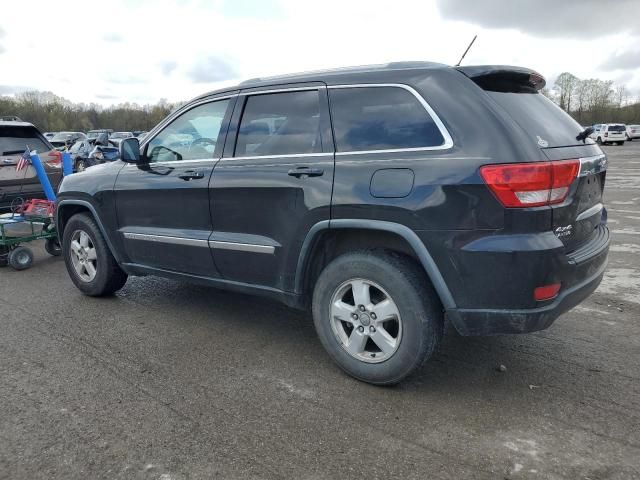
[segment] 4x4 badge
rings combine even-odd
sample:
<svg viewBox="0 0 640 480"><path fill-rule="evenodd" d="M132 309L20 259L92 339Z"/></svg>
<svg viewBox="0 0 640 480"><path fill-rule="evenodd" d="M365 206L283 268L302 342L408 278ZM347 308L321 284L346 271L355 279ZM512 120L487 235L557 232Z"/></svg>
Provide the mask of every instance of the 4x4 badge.
<svg viewBox="0 0 640 480"><path fill-rule="evenodd" d="M572 233L572 225L566 225L568 226L557 227L554 231L555 235L559 238L570 236Z"/></svg>

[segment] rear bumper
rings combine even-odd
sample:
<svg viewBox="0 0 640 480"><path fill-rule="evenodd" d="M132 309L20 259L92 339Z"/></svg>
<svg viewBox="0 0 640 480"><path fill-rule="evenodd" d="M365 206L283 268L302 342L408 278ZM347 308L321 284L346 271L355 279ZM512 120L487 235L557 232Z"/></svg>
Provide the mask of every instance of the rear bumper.
<svg viewBox="0 0 640 480"><path fill-rule="evenodd" d="M598 272L577 285L570 288L559 294L552 303L536 309L508 310L472 309L456 309L446 311L447 315L461 335L471 336L505 334L528 333L548 328L558 317L580 303L596 290L603 277L606 266L606 260Z"/></svg>
<svg viewBox="0 0 640 480"><path fill-rule="evenodd" d="M566 253L555 248L535 250L535 255L526 255L521 252L510 252L518 259L509 263L510 274L506 274L505 270L495 266L490 279L485 278L485 283L490 285L485 291L484 299L491 303L500 301L511 303L494 307L482 305L458 305L458 308L447 310L447 316L461 335L484 335L526 333L541 330L550 326L559 316L577 305L589 296L601 282L607 263L610 240L609 229L604 225L600 225L589 243L574 252ZM535 287L557 282L561 284L561 290L555 299L539 302L533 301L532 294ZM524 296L518 296L515 292L521 292ZM533 272L529 277L524 272ZM531 300L525 302L525 296Z"/></svg>

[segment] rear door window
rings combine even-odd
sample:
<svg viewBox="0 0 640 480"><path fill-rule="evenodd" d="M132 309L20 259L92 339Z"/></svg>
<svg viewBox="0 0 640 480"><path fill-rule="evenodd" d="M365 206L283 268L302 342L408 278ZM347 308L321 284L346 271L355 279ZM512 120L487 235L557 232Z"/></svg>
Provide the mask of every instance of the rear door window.
<svg viewBox="0 0 640 480"><path fill-rule="evenodd" d="M626 129L624 125L611 125L608 127L608 131L611 132L624 132Z"/></svg>
<svg viewBox="0 0 640 480"><path fill-rule="evenodd" d="M507 92L487 91L488 95L503 108L516 123L530 135L542 147L556 147L583 144L576 140L576 136L584 129L565 112L542 94L527 92Z"/></svg>
<svg viewBox="0 0 640 480"><path fill-rule="evenodd" d="M331 111L337 152L348 152L382 150L399 150L442 146L445 138L425 108L411 92L403 88L390 86L363 87L334 88L330 90Z"/></svg>
<svg viewBox="0 0 640 480"><path fill-rule="evenodd" d="M266 94L258 94L249 96L246 101L236 141L235 157L254 156L270 156L318 153L322 151L320 120L319 95L318 90L308 90Z"/></svg>

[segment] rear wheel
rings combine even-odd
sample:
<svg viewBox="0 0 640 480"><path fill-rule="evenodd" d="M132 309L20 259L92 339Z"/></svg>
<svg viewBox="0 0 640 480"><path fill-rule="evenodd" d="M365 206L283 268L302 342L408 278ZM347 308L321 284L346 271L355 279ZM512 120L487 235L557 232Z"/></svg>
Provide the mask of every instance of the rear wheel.
<svg viewBox="0 0 640 480"><path fill-rule="evenodd" d="M73 215L64 228L62 250L67 270L76 287L85 294L91 296L101 296L111 294L123 287L127 279L127 275L119 266L110 251L98 227L92 217L84 213Z"/></svg>
<svg viewBox="0 0 640 480"><path fill-rule="evenodd" d="M87 166L85 160L81 159L79 159L76 161L75 168L76 172L81 172L85 170L86 170Z"/></svg>
<svg viewBox="0 0 640 480"><path fill-rule="evenodd" d="M348 374L360 380L379 385L395 384L411 373L433 354L442 334L443 312L437 295L427 280L423 271L410 259L385 251L361 251L343 255L334 260L324 269L315 285L313 297L313 312L315 328L324 347L335 362Z"/></svg>
<svg viewBox="0 0 640 480"><path fill-rule="evenodd" d="M10 266L16 270L24 270L30 268L33 262L34 257L32 252L29 248L22 246L18 246L9 253L8 258L8 262Z"/></svg>
<svg viewBox="0 0 640 480"><path fill-rule="evenodd" d="M46 240L45 245L45 249L50 255L55 256L60 256L62 252L61 247L61 246L58 239L56 238L50 238Z"/></svg>
<svg viewBox="0 0 640 480"><path fill-rule="evenodd" d="M619 141L621 142L616 142L616 143L618 146L622 146L624 143L624 141Z"/></svg>
<svg viewBox="0 0 640 480"><path fill-rule="evenodd" d="M596 142L597 144L602 145L603 143L601 137L597 137Z"/></svg>

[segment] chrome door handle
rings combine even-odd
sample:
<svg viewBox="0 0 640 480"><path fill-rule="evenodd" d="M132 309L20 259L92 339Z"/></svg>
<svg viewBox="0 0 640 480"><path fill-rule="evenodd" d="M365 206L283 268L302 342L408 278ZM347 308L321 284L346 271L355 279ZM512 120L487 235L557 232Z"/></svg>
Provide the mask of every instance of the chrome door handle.
<svg viewBox="0 0 640 480"><path fill-rule="evenodd" d="M188 181L194 179L199 179L204 178L204 173L199 171L192 170L188 170L183 173L177 176L180 178L186 181Z"/></svg>

